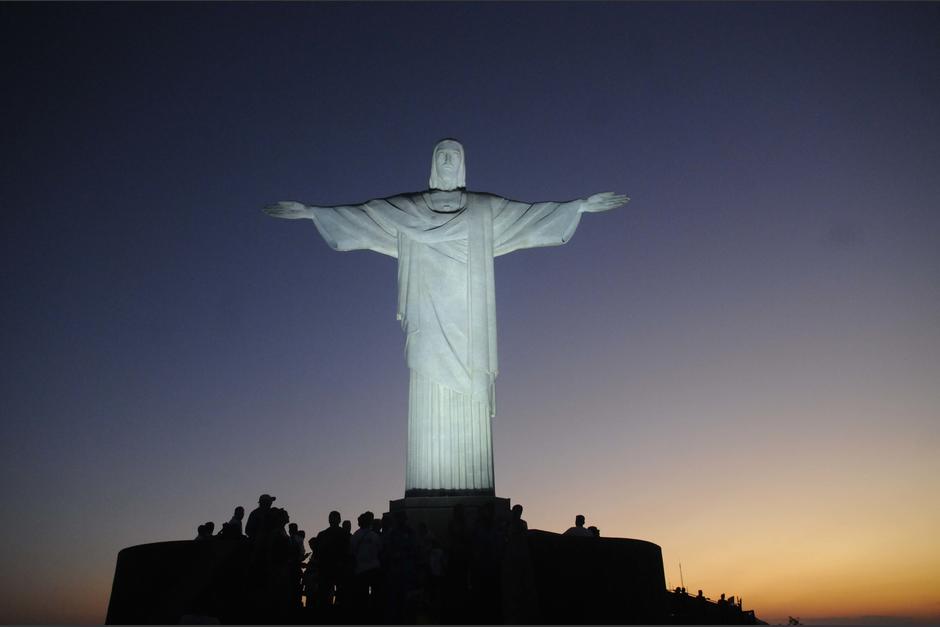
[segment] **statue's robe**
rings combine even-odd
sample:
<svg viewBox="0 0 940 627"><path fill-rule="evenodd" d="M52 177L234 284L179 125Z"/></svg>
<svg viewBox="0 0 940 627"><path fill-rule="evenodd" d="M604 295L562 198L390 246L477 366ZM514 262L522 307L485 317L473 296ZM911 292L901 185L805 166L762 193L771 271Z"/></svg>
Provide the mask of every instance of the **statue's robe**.
<svg viewBox="0 0 940 627"><path fill-rule="evenodd" d="M579 223L581 201L527 204L484 193L464 192L458 211L434 211L433 191L373 200L360 205L314 208L312 220L329 247L339 251L368 249L398 259L398 317L406 334L406 360L411 372L409 408L406 496L449 494L494 494L491 418L495 415L494 381L498 371L495 310L494 257L525 248L560 245L570 239Z"/></svg>

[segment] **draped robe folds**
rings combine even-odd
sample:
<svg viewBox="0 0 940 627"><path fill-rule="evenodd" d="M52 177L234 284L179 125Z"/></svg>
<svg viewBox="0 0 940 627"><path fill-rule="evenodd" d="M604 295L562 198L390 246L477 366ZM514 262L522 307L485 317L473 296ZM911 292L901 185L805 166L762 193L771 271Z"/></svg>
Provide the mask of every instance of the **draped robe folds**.
<svg viewBox="0 0 940 627"><path fill-rule="evenodd" d="M494 381L498 373L495 306L494 257L520 249L563 244L572 236L579 222L581 201L527 204L484 193L464 192L461 209L451 212L434 211L431 191L373 200L357 206L314 207L312 218L323 239L336 251L372 250L398 259L398 317L406 334L405 357L411 373L409 407L406 495L494 494L491 418L495 415Z"/></svg>

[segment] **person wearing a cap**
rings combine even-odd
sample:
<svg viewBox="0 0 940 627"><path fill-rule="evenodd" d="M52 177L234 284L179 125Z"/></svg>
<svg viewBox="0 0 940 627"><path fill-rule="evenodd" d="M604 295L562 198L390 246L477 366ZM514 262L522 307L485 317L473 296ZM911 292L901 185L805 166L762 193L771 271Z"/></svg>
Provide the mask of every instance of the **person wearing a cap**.
<svg viewBox="0 0 940 627"><path fill-rule="evenodd" d="M245 533L250 539L255 540L257 536L264 528L264 523L273 502L277 498L263 493L259 498L259 506L251 512L245 525Z"/></svg>

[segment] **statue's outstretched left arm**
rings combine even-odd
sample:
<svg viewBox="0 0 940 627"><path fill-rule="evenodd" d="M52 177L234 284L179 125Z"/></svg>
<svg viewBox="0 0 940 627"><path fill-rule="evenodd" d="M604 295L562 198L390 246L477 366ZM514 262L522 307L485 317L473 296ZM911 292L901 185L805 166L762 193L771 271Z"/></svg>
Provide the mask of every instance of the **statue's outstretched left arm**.
<svg viewBox="0 0 940 627"><path fill-rule="evenodd" d="M603 192L586 198L563 202L543 202L531 204L496 197L494 209L493 229L494 235L494 255L503 255L517 250L537 247L562 245L569 240L577 227L582 213L607 211L625 204L629 199L624 195L611 192Z"/></svg>
<svg viewBox="0 0 940 627"><path fill-rule="evenodd" d="M591 196L581 201L580 212L600 212L605 211L619 207L629 202L630 198L625 195L612 192L602 192Z"/></svg>

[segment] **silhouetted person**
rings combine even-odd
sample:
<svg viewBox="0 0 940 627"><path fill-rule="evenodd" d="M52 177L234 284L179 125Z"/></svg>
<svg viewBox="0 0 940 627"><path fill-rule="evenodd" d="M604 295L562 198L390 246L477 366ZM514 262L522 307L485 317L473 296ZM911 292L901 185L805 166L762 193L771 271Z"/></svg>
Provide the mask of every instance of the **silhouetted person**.
<svg viewBox="0 0 940 627"><path fill-rule="evenodd" d="M207 522L197 527L197 535L196 540L206 540L212 537L214 529L214 522Z"/></svg>
<svg viewBox="0 0 940 627"><path fill-rule="evenodd" d="M233 517L227 522L223 523L219 535L228 538L236 538L242 536L242 520L244 517L244 508L239 506L234 509Z"/></svg>
<svg viewBox="0 0 940 627"><path fill-rule="evenodd" d="M538 621L538 600L535 585L535 580L528 543L528 524L522 517L523 507L517 504L512 507L510 520L506 533L506 540L501 567L502 619L505 624L528 624Z"/></svg>
<svg viewBox="0 0 940 627"><path fill-rule="evenodd" d="M406 511L400 510L393 515L393 523L387 531L383 528L383 539L385 578L384 584L385 592L385 614L383 622L397 624L414 622L412 618L413 603L417 586L416 559L416 540L414 532L408 523Z"/></svg>
<svg viewBox="0 0 940 627"><path fill-rule="evenodd" d="M351 554L348 553L349 543L352 537L352 528L350 520L343 520L341 524L342 529L346 535L346 542L347 552L344 556L340 568L339 583L337 587L337 597L335 603L339 605L348 606L350 602L348 597L354 568L354 561Z"/></svg>
<svg viewBox="0 0 940 627"><path fill-rule="evenodd" d="M308 544L310 549L310 558L306 565L302 579L303 583L303 593L306 598L306 608L312 609L316 606L317 600L317 592L319 585L318 560L317 537L309 538Z"/></svg>
<svg viewBox="0 0 940 627"><path fill-rule="evenodd" d="M575 526L570 528L563 533L567 536L588 537L593 537L593 534L589 530L584 527L585 517L580 514L576 516L575 522Z"/></svg>
<svg viewBox="0 0 940 627"><path fill-rule="evenodd" d="M350 551L353 561L353 570L350 597L356 612L354 620L359 623L375 623L381 618L377 615L378 605L376 600L381 574L381 565L379 557L381 549L381 538L373 529L374 515L370 510L357 517L358 530L352 535L350 542Z"/></svg>
<svg viewBox="0 0 940 627"><path fill-rule="evenodd" d="M340 527L341 516L339 512L331 511L328 518L329 526L317 534L317 566L319 573L318 596L319 606L324 607L330 605L334 593L342 583L343 569L348 553L349 535Z"/></svg>
<svg viewBox="0 0 940 627"><path fill-rule="evenodd" d="M277 498L263 493L259 498L259 506L251 512L245 525L245 533L251 540L256 540L258 535L265 527L265 520L273 502Z"/></svg>
<svg viewBox="0 0 940 627"><path fill-rule="evenodd" d="M232 532L240 536L243 534L243 521L245 513L244 507L240 506L237 506L234 511L232 517L228 523Z"/></svg>
<svg viewBox="0 0 940 627"><path fill-rule="evenodd" d="M297 555L294 544L285 528L289 521L289 516L285 509L271 507L265 518L265 527L260 541L266 545L267 552L266 575L266 604L268 613L267 620L274 622L287 622L299 607L301 592L301 577L300 560Z"/></svg>
<svg viewBox="0 0 940 627"><path fill-rule="evenodd" d="M305 531L299 529L297 523L290 523L288 527L288 534L293 546L299 560L303 560L305 556L306 542Z"/></svg>
<svg viewBox="0 0 940 627"><path fill-rule="evenodd" d="M527 522L522 518L523 508L522 504L516 504L512 506L509 532L511 533L521 531L527 531L528 527Z"/></svg>

